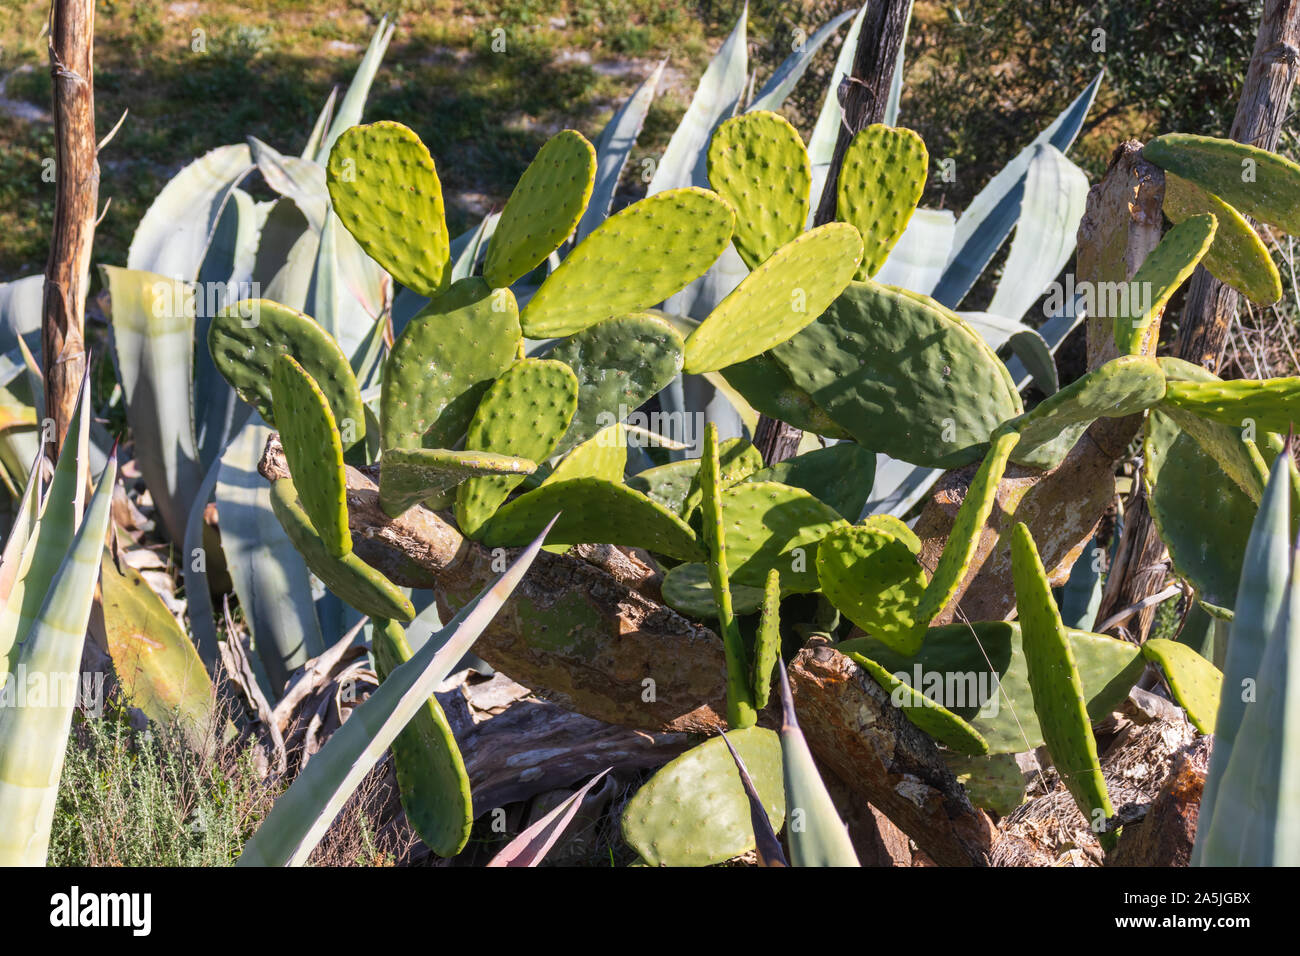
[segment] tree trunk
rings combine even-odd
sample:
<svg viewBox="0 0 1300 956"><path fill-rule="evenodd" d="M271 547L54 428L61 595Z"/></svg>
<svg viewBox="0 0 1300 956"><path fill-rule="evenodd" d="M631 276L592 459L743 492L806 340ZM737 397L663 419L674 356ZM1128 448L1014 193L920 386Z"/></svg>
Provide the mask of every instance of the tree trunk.
<svg viewBox="0 0 1300 956"><path fill-rule="evenodd" d="M56 140L56 201L51 246L45 274L42 332L42 357L47 421L52 421L52 440L44 447L51 458L56 458L73 412L86 365L83 322L98 197L99 173L95 132L93 86L94 0L54 0L51 12L49 54L52 75Z"/></svg>
<svg viewBox="0 0 1300 956"><path fill-rule="evenodd" d="M1230 133L1232 139L1268 150L1275 150L1300 66L1300 0L1268 0L1262 15L1254 51ZM1153 524L1145 497L1136 483L1125 516L1124 529L1117 555L1098 613L1099 621L1161 589L1169 567L1168 555ZM1172 354L1217 372L1238 302L1238 293L1212 276L1204 267L1198 267L1192 278ZM1139 612L1126 627L1131 637L1138 642L1144 640L1154 622L1155 606Z"/></svg>
<svg viewBox="0 0 1300 956"><path fill-rule="evenodd" d="M836 92L843 109L844 120L839 130L836 146L814 219L815 226L835 221L838 176L844 155L854 135L866 126L883 121L893 76L904 37L911 0L885 0L872 6L862 24L851 70ZM802 436L800 429L761 415L755 434L755 445L768 465L790 458L797 452Z"/></svg>

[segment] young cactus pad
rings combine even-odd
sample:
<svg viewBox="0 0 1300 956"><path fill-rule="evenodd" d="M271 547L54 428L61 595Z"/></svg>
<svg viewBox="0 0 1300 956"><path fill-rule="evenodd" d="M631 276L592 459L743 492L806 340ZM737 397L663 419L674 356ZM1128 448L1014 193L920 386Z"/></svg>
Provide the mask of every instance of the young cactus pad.
<svg viewBox="0 0 1300 956"><path fill-rule="evenodd" d="M1282 294L1281 277L1266 247L1253 227L1234 207L1189 181L1171 172L1165 172L1164 213L1172 222L1178 223L1197 215L1208 213L1215 217L1217 224L1214 240L1204 259L1204 266L1216 277L1259 305L1269 305L1279 300Z"/></svg>
<svg viewBox="0 0 1300 956"><path fill-rule="evenodd" d="M272 371L272 393L285 457L305 510L327 551L332 557L342 557L352 550L346 495L346 477L341 440L326 398L310 375L291 356L281 355L276 358Z"/></svg>
<svg viewBox="0 0 1300 956"><path fill-rule="evenodd" d="M779 571L774 568L769 570L762 595L762 610L752 658L751 688L755 710L761 710L767 706L773 679L773 669L780 665L781 638L779 617L781 594Z"/></svg>
<svg viewBox="0 0 1300 956"><path fill-rule="evenodd" d="M571 335L602 320L655 306L706 272L731 240L735 217L730 207L714 193L697 187L664 191L638 201L605 220L572 251L530 299L521 316L524 334L537 339Z"/></svg>
<svg viewBox="0 0 1300 956"><path fill-rule="evenodd" d="M743 643L731 602L725 528L723 519L721 479L716 425L711 422L706 425L699 473L701 493L701 518L702 534L708 553L709 578L718 614L719 629L724 645L727 675L727 720L732 730L754 725L756 717L751 687L750 657Z"/></svg>
<svg viewBox="0 0 1300 956"><path fill-rule="evenodd" d="M365 415L357 381L348 360L335 340L312 317L269 300L243 300L213 317L208 333L208 346L215 366L243 401L255 407L269 425L276 426L271 390L272 368L277 355L291 355L313 379L327 399L346 449L366 435Z"/></svg>
<svg viewBox="0 0 1300 956"><path fill-rule="evenodd" d="M536 471L537 465L531 460L489 452L394 448L385 451L380 462L380 503L386 514L394 518L421 501L438 498L469 478L478 475L528 475Z"/></svg>
<svg viewBox="0 0 1300 956"><path fill-rule="evenodd" d="M891 698L912 723L946 746L962 754L981 755L989 753L989 744L981 734L963 719L903 681L876 662L857 652L847 651L848 656L864 669Z"/></svg>
<svg viewBox="0 0 1300 956"><path fill-rule="evenodd" d="M366 564L354 552L337 557L331 553L315 530L299 499L299 495L291 479L281 478L272 483L271 492L272 509L288 537L311 571L338 597L363 613L376 617L393 619L406 623L415 617L414 609L406 595L380 572Z"/></svg>
<svg viewBox="0 0 1300 956"><path fill-rule="evenodd" d="M508 289L494 290L481 278L472 277L458 281L411 319L395 342L385 367L380 402L380 413L383 448L452 448L465 432L479 401L490 385L516 361L521 335L516 301Z"/></svg>
<svg viewBox="0 0 1300 956"><path fill-rule="evenodd" d="M467 447L541 461L550 456L569 426L577 405L578 381L569 367L561 362L535 359L525 359L516 363L487 390L470 424L466 439ZM472 478L458 487L455 509L457 521L463 533L474 536L524 476L488 476Z"/></svg>
<svg viewBox="0 0 1300 956"><path fill-rule="evenodd" d="M628 802L622 816L622 833L629 844L651 865L682 866L707 866L720 863L753 849L755 842L748 799L723 738L715 737L681 754L654 774ZM764 804L773 828L779 831L785 816L781 743L776 733L765 728L753 727L728 733L728 738L741 756Z"/></svg>
<svg viewBox="0 0 1300 956"><path fill-rule="evenodd" d="M581 134L573 130L564 130L549 139L520 178L502 212L489 244L483 274L488 283L499 288L510 286L547 258L575 229L591 196L596 170L596 150Z"/></svg>
<svg viewBox="0 0 1300 956"><path fill-rule="evenodd" d="M1143 262L1129 283L1128 308L1120 310L1113 320L1115 341L1120 354L1136 355L1142 351L1150 327L1162 313L1170 297L1188 278L1210 248L1216 233L1217 224L1214 215L1203 214L1190 217L1172 228ZM1149 349L1154 353L1154 342ZM1137 309L1139 303L1146 308Z"/></svg>
<svg viewBox="0 0 1300 956"><path fill-rule="evenodd" d="M856 278L862 280L873 277L883 266L890 252L904 232L923 193L928 172L928 153L923 140L912 130L873 124L855 134L845 154L837 188L837 218L858 227L863 239L864 252Z"/></svg>
<svg viewBox="0 0 1300 956"><path fill-rule="evenodd" d="M451 857L459 853L468 842L474 818L470 781L456 740L437 697L430 694L424 706L395 738L391 746L401 802L408 819L424 843L438 856ZM374 622L372 648L376 670L381 682L413 656L403 628L396 622L379 619Z"/></svg>
<svg viewBox="0 0 1300 956"><path fill-rule="evenodd" d="M1252 424L1257 430L1286 433L1300 420L1300 377L1260 380L1238 380L1223 382L1171 381L1165 394L1165 402L1198 415L1233 427L1244 428Z"/></svg>
<svg viewBox="0 0 1300 956"><path fill-rule="evenodd" d="M1149 161L1190 181L1256 219L1281 228L1291 234L1300 233L1300 166L1274 153L1232 141L1203 136L1175 133L1160 136L1145 145L1143 155Z"/></svg>
<svg viewBox="0 0 1300 956"><path fill-rule="evenodd" d="M668 323L654 315L638 313L608 319L591 326L560 342L547 354L548 358L566 363L578 378L578 406L568 430L557 447L558 454L588 439L603 427L625 417L669 384L682 369L684 344L680 334Z"/></svg>
<svg viewBox="0 0 1300 956"><path fill-rule="evenodd" d="M327 166L327 184L334 212L363 249L401 284L426 297L436 296L450 280L450 245L441 186L432 157L416 133L400 123L384 121L347 129L332 147Z"/></svg>
<svg viewBox="0 0 1300 956"><path fill-rule="evenodd" d="M913 654L919 649L925 634L925 620L918 615L919 605L927 585L927 577L917 558L913 543L904 536L893 534L879 526L854 526L839 529L826 536L819 545L816 566L819 583L827 599L856 625L902 654Z"/></svg>
<svg viewBox="0 0 1300 956"><path fill-rule="evenodd" d="M771 567L780 570L783 587L792 592L809 592L818 588L815 561L818 544L828 533L849 524L832 509L804 491L774 482L743 481L722 492L722 507L732 580L753 586L762 586Z"/></svg>
<svg viewBox="0 0 1300 956"><path fill-rule="evenodd" d="M995 428L1024 411L1017 393L1005 384L1005 366L974 331L929 300L872 282L853 282L816 321L772 352L796 386L805 391L863 446L915 464L931 467L957 467L980 459Z"/></svg>
<svg viewBox="0 0 1300 956"><path fill-rule="evenodd" d="M743 362L789 339L814 320L840 295L851 279L861 256L862 240L855 227L842 223L829 223L800 235L779 249L748 275L687 338L683 370L690 374L702 374Z"/></svg>
<svg viewBox="0 0 1300 956"><path fill-rule="evenodd" d="M752 271L773 253L802 233L809 217L812 175L810 159L797 130L782 115L759 109L725 120L713 134L707 156L709 183L737 212L736 230L733 239L737 252Z"/></svg>
<svg viewBox="0 0 1300 956"><path fill-rule="evenodd" d="M1084 689L1065 627L1062 623L1034 542L1025 523L1016 523L1011 536L1013 572L1029 684L1033 695L1034 706L1051 759L1087 822L1094 828L1114 814L1101 768L1084 695Z"/></svg>

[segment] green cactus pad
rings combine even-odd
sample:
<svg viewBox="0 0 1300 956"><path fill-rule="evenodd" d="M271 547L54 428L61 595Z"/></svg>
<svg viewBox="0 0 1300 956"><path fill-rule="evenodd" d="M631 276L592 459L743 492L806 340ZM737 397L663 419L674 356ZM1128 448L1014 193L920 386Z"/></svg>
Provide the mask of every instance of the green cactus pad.
<svg viewBox="0 0 1300 956"><path fill-rule="evenodd" d="M1020 440L1012 456L1016 462L1042 468L1053 468L1068 450L1055 440L1063 434L1074 434L1076 426L1085 428L1099 417L1121 417L1143 411L1153 406L1165 396L1166 378L1155 359L1134 355L1125 355L1104 364L1049 397L1008 425L1020 433Z"/></svg>
<svg viewBox="0 0 1300 956"><path fill-rule="evenodd" d="M291 479L281 478L272 483L271 492L272 509L290 540L310 570L338 597L361 612L372 616L410 622L416 613L409 599L379 571L369 566L353 553L338 557L331 555L307 516Z"/></svg>
<svg viewBox="0 0 1300 956"><path fill-rule="evenodd" d="M1257 232L1236 209L1216 196L1171 172L1167 172L1165 178L1164 212L1171 221L1178 223L1197 215L1208 213L1215 217L1218 224L1213 243L1204 258L1204 265L1214 276L1260 305L1269 305L1279 300L1282 294L1281 277L1266 247Z"/></svg>
<svg viewBox="0 0 1300 956"><path fill-rule="evenodd" d="M578 407L568 431L556 449L560 453L588 439L601 428L626 417L669 384L682 369L684 345L680 334L666 322L652 315L641 313L612 318L595 324L559 343L547 354L548 358L563 362L573 370L579 381Z"/></svg>
<svg viewBox="0 0 1300 956"><path fill-rule="evenodd" d="M481 529L480 539L488 547L511 547L524 545L533 540L556 514L561 515L547 537L548 543L559 544L603 543L639 547L682 561L700 561L704 555L694 533L683 520L645 496L623 485L596 478L581 478L545 484L503 505Z"/></svg>
<svg viewBox="0 0 1300 956"><path fill-rule="evenodd" d="M762 612L756 637L751 678L751 685L754 707L760 711L768 705L775 667L780 665L781 640L779 614L781 596L780 575L776 569L770 569L763 589Z"/></svg>
<svg viewBox="0 0 1300 956"><path fill-rule="evenodd" d="M915 657L901 654L874 638L855 638L836 645L839 650L860 652L893 672L908 675L909 683L964 719L988 740L991 753L1018 753L1042 746L1043 739L1028 680L1019 624L1010 622L972 622L929 628ZM1128 642L1088 632L1066 629L1083 684L1091 721L1105 718L1125 698L1146 665L1138 647Z"/></svg>
<svg viewBox="0 0 1300 956"><path fill-rule="evenodd" d="M626 432L622 425L616 423L601 430L568 453L542 482L541 486L579 478L598 478L615 483L621 483L626 469L627 455Z"/></svg>
<svg viewBox="0 0 1300 956"><path fill-rule="evenodd" d="M329 554L336 558L348 554L352 548L346 496L346 478L340 437L326 398L310 375L290 355L279 355L272 369L272 392L284 454L306 512Z"/></svg>
<svg viewBox="0 0 1300 956"><path fill-rule="evenodd" d="M542 461L550 456L568 428L577 405L578 383L576 377L566 364L552 360L524 359L515 364L490 386L475 412L467 433L466 447ZM524 478L520 476L473 477L458 487L455 504L455 515L462 533L474 537L509 494ZM563 543L551 535L550 544Z"/></svg>
<svg viewBox="0 0 1300 956"><path fill-rule="evenodd" d="M647 469L627 479L628 486L640 492L680 517L687 518L690 513L685 506L686 499L694 484L699 465L699 459L687 459Z"/></svg>
<svg viewBox="0 0 1300 956"><path fill-rule="evenodd" d="M1164 169L1192 182L1257 220L1280 227L1287 233L1300 234L1300 166L1274 153L1232 141L1203 136L1176 133L1163 135L1146 144L1143 150L1144 157Z"/></svg>
<svg viewBox="0 0 1300 956"><path fill-rule="evenodd" d="M1043 736L1055 767L1089 825L1098 824L1098 813L1107 820L1114 815L1101 767L1089 716L1084 688L1066 629L1062 623L1048 581L1028 526L1017 522L1011 533L1013 575L1028 679Z"/></svg>
<svg viewBox="0 0 1300 956"><path fill-rule="evenodd" d="M919 554L922 544L918 535L901 519L896 516L888 514L869 515L860 521L858 525L865 528L882 531L903 541L914 554Z"/></svg>
<svg viewBox="0 0 1300 956"><path fill-rule="evenodd" d="M925 634L925 621L916 613L927 584L927 577L909 541L880 527L860 525L837 530L823 538L818 549L817 572L821 588L827 599L853 623L900 653L910 655L919 649Z"/></svg>
<svg viewBox="0 0 1300 956"><path fill-rule="evenodd" d="M989 451L971 482L955 518L951 532L916 610L917 619L927 624L952 600L970 568L985 525L993 509L998 489L1010 455L1020 436L1014 431L1002 431L995 434Z"/></svg>
<svg viewBox="0 0 1300 956"><path fill-rule="evenodd" d="M762 454L745 438L732 438L719 443L720 472L719 477L719 487L723 490L749 478L763 468ZM703 494L701 472L698 459L687 494L684 500L682 513L688 520L700 506Z"/></svg>
<svg viewBox="0 0 1300 956"><path fill-rule="evenodd" d="M789 339L814 320L840 295L851 279L861 255L862 240L855 227L842 223L829 223L802 234L780 248L749 274L687 338L683 370L690 374L701 374L741 363Z"/></svg>
<svg viewBox="0 0 1300 956"><path fill-rule="evenodd" d="M701 518L702 536L707 551L709 579L718 613L719 631L724 644L727 674L727 718L729 726L734 729L752 726L757 718L752 699L752 663L745 647L734 614L729 587L729 573L722 501L722 479L716 425L711 422L706 425L699 473L702 514Z"/></svg>
<svg viewBox="0 0 1300 956"><path fill-rule="evenodd" d="M490 240L484 267L484 278L494 287L509 287L546 259L575 230L591 196L596 170L596 150L585 137L573 130L564 130L549 139L521 176L503 210Z"/></svg>
<svg viewBox="0 0 1300 956"><path fill-rule="evenodd" d="M1024 411L1017 393L1006 386L1006 368L979 336L935 304L873 282L853 284L812 324L772 352L794 382L863 446L921 466L958 467L981 458L994 428Z"/></svg>
<svg viewBox="0 0 1300 956"><path fill-rule="evenodd" d="M607 219L583 240L545 281L525 307L521 319L525 335L537 339L570 335L608 318L653 307L707 272L730 241L735 217L729 205L712 192L694 187L661 192L634 203Z"/></svg>
<svg viewBox="0 0 1300 956"><path fill-rule="evenodd" d="M477 406L489 386L514 363L522 336L515 299L508 289L493 290L482 278L472 277L457 282L413 317L397 338L386 364L380 400L383 448L451 448L464 435Z"/></svg>
<svg viewBox="0 0 1300 956"><path fill-rule="evenodd" d="M724 740L719 735L691 749L662 767L627 803L622 816L622 833L627 842L651 865L676 866L709 866L749 852L755 845L749 801ZM780 830L786 814L780 740L776 733L765 728L753 727L728 733L729 740L743 759L774 830Z"/></svg>
<svg viewBox="0 0 1300 956"><path fill-rule="evenodd" d="M848 656L858 664L888 693L911 722L946 746L962 754L981 755L988 753L989 745L983 736L963 719L927 697L874 661L857 652L847 651Z"/></svg>
<svg viewBox="0 0 1300 956"><path fill-rule="evenodd" d="M856 521L863 511L873 485L875 474L876 454L850 441L807 452L758 471L751 478L756 481L775 481L805 490L834 509L847 520Z"/></svg>
<svg viewBox="0 0 1300 956"><path fill-rule="evenodd" d="M470 781L455 737L437 697L431 695L425 705L396 737L391 746L401 802L408 819L422 841L437 855L446 858L455 856L467 845L474 818ZM377 674L381 681L413 655L403 629L394 621L376 620L373 630L372 649Z"/></svg>
<svg viewBox="0 0 1300 956"><path fill-rule="evenodd" d="M718 619L718 612L712 589L707 564L692 562L675 565L666 572L661 583L661 591L666 604L683 614L700 619ZM732 582L730 586L734 614L742 615L754 613L762 608L764 595L763 589Z"/></svg>
<svg viewBox="0 0 1300 956"><path fill-rule="evenodd" d="M1183 707L1196 729L1204 734L1214 734L1224 675L1216 667L1193 649L1183 644L1167 639L1153 638L1142 644L1142 652L1147 659L1160 667L1177 703Z"/></svg>
<svg viewBox="0 0 1300 956"><path fill-rule="evenodd" d="M922 138L910 129L873 124L855 134L845 154L837 188L837 218L858 227L863 239L864 253L856 278L863 281L878 272L907 226L924 190L928 169L928 153Z"/></svg>
<svg viewBox="0 0 1300 956"><path fill-rule="evenodd" d="M537 469L536 463L527 459L487 452L422 449L391 449L383 453L380 463L380 503L385 513L394 518L421 501L437 499L469 478L478 475L529 475Z"/></svg>
<svg viewBox="0 0 1300 956"><path fill-rule="evenodd" d="M1023 803L1027 789L1025 774L1020 768L1013 754L993 754L985 756L971 756L960 754L944 753L944 760L949 769L963 786L974 806L990 810L1002 816L1008 816Z"/></svg>
<svg viewBox="0 0 1300 956"><path fill-rule="evenodd" d="M1170 381L1164 399L1166 403L1205 418L1241 429L1249 422L1253 422L1256 430L1285 433L1295 424L1300 423L1300 377L1262 380L1204 381Z"/></svg>
<svg viewBox="0 0 1300 956"><path fill-rule="evenodd" d="M835 439L850 438L849 433L836 424L803 390L795 386L786 372L768 352L719 371L725 380L756 411L771 418L786 422L800 430Z"/></svg>
<svg viewBox="0 0 1300 956"><path fill-rule="evenodd" d="M1203 214L1190 217L1172 228L1143 262L1129 283L1130 294L1127 311L1122 308L1113 320L1115 340L1120 354L1136 355L1140 352L1149 327L1162 313L1170 297L1189 277L1210 248L1216 234L1216 220L1213 215ZM1147 306L1140 313L1135 309L1138 302Z"/></svg>
<svg viewBox="0 0 1300 956"><path fill-rule="evenodd" d="M707 156L709 182L715 191L737 211L734 245L749 269L755 269L778 249L802 233L809 217L812 174L810 159L798 131L779 114L769 111L753 111L725 120L713 134Z"/></svg>
<svg viewBox="0 0 1300 956"><path fill-rule="evenodd" d="M384 121L350 128L339 137L331 151L326 171L328 188L334 211L365 252L407 288L431 298L441 291L450 279L450 247L441 186L432 157L416 133L400 123Z"/></svg>
<svg viewBox="0 0 1300 956"><path fill-rule="evenodd" d="M1247 542L1256 511L1255 501L1231 480L1191 435L1181 430L1169 415L1156 407L1147 418L1143 451L1145 464L1142 472L1150 513L1171 558L1174 571L1196 588L1198 599L1219 609L1233 609Z"/></svg>
<svg viewBox="0 0 1300 956"><path fill-rule="evenodd" d="M272 368L277 355L291 355L311 376L326 397L347 448L365 436L365 418L359 387L348 360L334 339L315 320L304 314L270 300L243 300L215 316L209 326L208 345L215 366L243 401L255 407L269 425L275 426L271 388Z"/></svg>
<svg viewBox="0 0 1300 956"><path fill-rule="evenodd" d="M722 507L733 581L761 587L770 568L780 570L782 587L794 594L817 590L816 554L819 543L829 532L848 525L835 511L804 491L774 482L744 481L727 488L722 495Z"/></svg>

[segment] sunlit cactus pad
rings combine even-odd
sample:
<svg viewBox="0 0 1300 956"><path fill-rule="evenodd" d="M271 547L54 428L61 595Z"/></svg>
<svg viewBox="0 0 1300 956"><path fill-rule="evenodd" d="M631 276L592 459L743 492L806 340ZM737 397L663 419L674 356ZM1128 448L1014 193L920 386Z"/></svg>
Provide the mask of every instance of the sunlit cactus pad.
<svg viewBox="0 0 1300 956"><path fill-rule="evenodd" d="M956 467L980 459L995 427L1023 412L1019 397L1007 383L1005 367L975 331L918 297L873 282L853 283L817 320L772 353L797 385L865 447L915 464L933 467Z"/></svg>
<svg viewBox="0 0 1300 956"><path fill-rule="evenodd" d="M623 836L648 864L659 866L706 866L720 863L753 849L755 843L748 801L732 758L721 737L715 737L674 759L654 774L628 802L622 816ZM776 733L765 728L753 727L729 732L728 737L746 765L774 829L780 830L786 814L780 739Z"/></svg>
<svg viewBox="0 0 1300 956"><path fill-rule="evenodd" d="M912 654L920 648L925 632L926 621L918 617L918 606L928 582L912 544L906 536L892 534L881 525L840 528L823 538L818 549L816 570L821 588L827 599L852 622L899 653Z"/></svg>
<svg viewBox="0 0 1300 956"><path fill-rule="evenodd" d="M723 122L713 134L707 156L709 183L737 212L734 245L747 266L753 270L779 248L802 233L809 217L812 173L809 157L797 130L780 114L760 110L741 114Z"/></svg>
<svg viewBox="0 0 1300 956"><path fill-rule="evenodd" d="M928 168L928 153L922 138L911 130L872 123L854 136L845 154L837 185L837 218L857 227L863 236L864 252L856 278L867 279L878 273L907 226L924 190Z"/></svg>
<svg viewBox="0 0 1300 956"><path fill-rule="evenodd" d="M525 359L516 363L487 390L470 424L466 439L466 447L526 458L540 462L549 457L568 428L577 405L578 381L568 366L558 361ZM523 476L498 475L471 478L458 487L455 505L456 520L463 533L474 537L512 490L523 480Z"/></svg>
<svg viewBox="0 0 1300 956"><path fill-rule="evenodd" d="M1258 430L1285 433L1300 420L1300 377L1262 380L1202 381L1170 381L1166 391L1165 402L1211 420L1239 428L1253 427Z"/></svg>
<svg viewBox="0 0 1300 956"><path fill-rule="evenodd" d="M365 436L365 417L358 385L348 360L335 340L312 317L269 300L259 299L240 302L214 317L209 327L208 346L215 366L231 385L242 400L256 408L269 425L275 426L271 387L272 369L276 356L290 354L311 376L327 399L336 422L351 435L344 448Z"/></svg>
<svg viewBox="0 0 1300 956"><path fill-rule="evenodd" d="M573 232L590 199L596 171L596 153L590 142L575 130L564 130L549 139L521 176L503 210L488 248L483 275L493 287L506 287L516 282L544 260Z"/></svg>
<svg viewBox="0 0 1300 956"><path fill-rule="evenodd" d="M1204 734L1214 734L1224 675L1215 666L1187 645L1163 638L1151 638L1141 646L1146 658L1159 666L1176 700L1185 710L1196 729Z"/></svg>
<svg viewBox="0 0 1300 956"><path fill-rule="evenodd" d="M424 706L397 736L391 746L401 802L407 818L421 839L434 853L446 858L455 856L467 845L474 818L470 781L452 729L436 696L431 695ZM399 666L411 659L412 652L402 627L395 621L377 620L373 629L372 650L377 674L381 682Z"/></svg>
<svg viewBox="0 0 1300 956"><path fill-rule="evenodd" d="M537 469L536 463L528 459L488 452L422 449L390 449L384 452L380 464L380 503L386 514L395 517L421 501L437 498L469 478L478 475L529 475Z"/></svg>
<svg viewBox="0 0 1300 956"><path fill-rule="evenodd" d="M482 278L473 277L459 281L413 317L396 340L386 364L380 402L380 414L384 448L451 447L463 436L482 396L494 380L511 367L516 358L521 335L516 301L508 289L493 290Z"/></svg>
<svg viewBox="0 0 1300 956"><path fill-rule="evenodd" d="M1166 171L1165 182L1164 212L1171 221L1178 223L1200 214L1211 214L1217 219L1217 228L1213 242L1204 259L1204 265L1212 275L1241 292L1258 305L1269 305L1279 300L1282 294L1281 277L1265 245L1253 227L1234 207L1190 181Z"/></svg>
<svg viewBox="0 0 1300 956"><path fill-rule="evenodd" d="M279 355L272 369L272 393L285 457L305 510L328 552L335 557L342 557L352 550L346 495L346 479L341 440L326 398L310 375L290 355Z"/></svg>
<svg viewBox="0 0 1300 956"><path fill-rule="evenodd" d="M1190 181L1258 220L1281 228L1291 234L1300 233L1300 166L1275 153L1229 140L1190 134L1173 133L1160 136L1145 145L1143 156L1162 168Z"/></svg>
<svg viewBox="0 0 1300 956"><path fill-rule="evenodd" d="M309 568L334 594L361 612L373 616L408 622L414 618L415 612L409 599L379 571L369 566L352 552L338 558L331 554L307 517L291 479L281 478L273 483L271 489L271 507L290 540Z"/></svg>
<svg viewBox="0 0 1300 956"><path fill-rule="evenodd" d="M714 193L697 187L664 191L630 205L603 222L575 247L530 299L521 316L524 333L532 339L570 335L607 318L653 307L707 272L731 240L735 213Z"/></svg>
<svg viewBox="0 0 1300 956"><path fill-rule="evenodd" d="M732 580L753 586L763 586L770 568L780 570L783 588L795 593L817 590L816 557L818 544L829 532L848 525L834 510L803 490L772 482L741 481L722 492L722 507Z"/></svg>
<svg viewBox="0 0 1300 956"><path fill-rule="evenodd" d="M1129 285L1131 292L1127 310L1122 310L1114 318L1114 333L1117 346L1121 354L1138 354L1142 349L1149 328L1163 312L1165 306L1172 295L1189 277L1211 246L1216 233L1217 222L1212 214L1200 214L1184 220L1163 236L1156 247L1141 264ZM1138 309L1136 302L1146 305L1144 309ZM1154 352L1154 343L1150 343L1150 351Z"/></svg>
<svg viewBox="0 0 1300 956"><path fill-rule="evenodd" d="M435 296L449 281L450 249L441 184L432 157L416 133L400 123L383 121L346 130L332 148L327 167L327 184L335 213L362 248L404 286L424 296Z"/></svg>
<svg viewBox="0 0 1300 956"><path fill-rule="evenodd" d="M900 699L900 708L910 721L940 742L959 753L974 755L988 754L989 744L979 732L964 720L893 674L876 662L855 651L847 651L848 655L866 671L894 699Z"/></svg>
<svg viewBox="0 0 1300 956"><path fill-rule="evenodd" d="M714 371L743 362L785 341L817 318L849 284L861 255L862 241L855 227L842 223L830 223L800 235L773 253L738 285L687 338L684 371L693 375Z"/></svg>

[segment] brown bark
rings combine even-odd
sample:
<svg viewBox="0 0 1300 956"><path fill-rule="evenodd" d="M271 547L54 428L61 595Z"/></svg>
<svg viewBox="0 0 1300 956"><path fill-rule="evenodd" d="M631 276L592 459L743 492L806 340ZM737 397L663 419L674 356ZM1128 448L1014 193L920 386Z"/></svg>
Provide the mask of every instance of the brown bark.
<svg viewBox="0 0 1300 956"><path fill-rule="evenodd" d="M1300 66L1300 0L1269 0L1264 8L1251 61L1230 133L1233 140L1269 150L1275 150ZM1136 488L1126 511L1124 529L1116 559L1099 610L1099 620L1136 603L1163 587L1169 568L1168 554L1151 519L1145 496ZM1198 267L1190 284L1172 354L1217 372L1238 302L1238 293L1211 275L1204 267ZM1131 636L1140 643L1148 634L1157 610L1154 606L1137 613L1126 626Z"/></svg>
<svg viewBox="0 0 1300 956"><path fill-rule="evenodd" d="M56 192L53 230L45 277L42 332L42 352L46 415L53 423L53 441L45 448L51 458L56 458L72 415L85 368L84 311L98 197L99 173L95 132L93 84L94 0L54 0L51 13L49 55L53 80L56 153Z"/></svg>
<svg viewBox="0 0 1300 956"><path fill-rule="evenodd" d="M1116 851L1105 862L1111 866L1189 866L1197 828L1200 806L1214 740L1213 736L1199 736L1176 755L1172 769L1141 822L1124 826Z"/></svg>
<svg viewBox="0 0 1300 956"><path fill-rule="evenodd" d="M835 221L838 175L845 153L854 135L866 126L883 121L894 71L904 36L911 0L883 0L870 8L862 24L851 70L838 91L844 118L814 219L815 226ZM795 456L802 437L801 430L781 421L760 416L754 441L766 464L771 465Z"/></svg>

